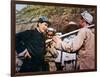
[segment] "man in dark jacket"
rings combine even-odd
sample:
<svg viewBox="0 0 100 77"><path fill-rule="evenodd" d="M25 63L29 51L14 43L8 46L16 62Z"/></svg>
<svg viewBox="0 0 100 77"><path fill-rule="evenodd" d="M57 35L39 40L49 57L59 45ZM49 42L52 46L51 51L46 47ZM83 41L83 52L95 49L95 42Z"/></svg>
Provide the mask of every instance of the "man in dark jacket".
<svg viewBox="0 0 100 77"><path fill-rule="evenodd" d="M22 32L16 34L16 50L18 55L20 53L27 49L27 51L25 54L26 56L24 57L26 57L23 62L23 64L21 68L20 72L38 72L47 70L45 68L46 66L44 60L45 46L45 39L43 33L45 33L49 25L50 24L48 20L45 16L41 16L39 19L37 26L38 27L33 30L29 30Z"/></svg>

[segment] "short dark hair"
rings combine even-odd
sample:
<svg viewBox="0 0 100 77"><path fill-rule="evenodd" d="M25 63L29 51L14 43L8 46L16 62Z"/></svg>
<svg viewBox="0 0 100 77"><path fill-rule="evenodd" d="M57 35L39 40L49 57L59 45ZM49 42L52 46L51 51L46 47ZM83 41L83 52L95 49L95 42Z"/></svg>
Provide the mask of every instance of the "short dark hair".
<svg viewBox="0 0 100 77"><path fill-rule="evenodd" d="M79 26L76 24L68 24L64 29L64 33L66 33L79 29Z"/></svg>

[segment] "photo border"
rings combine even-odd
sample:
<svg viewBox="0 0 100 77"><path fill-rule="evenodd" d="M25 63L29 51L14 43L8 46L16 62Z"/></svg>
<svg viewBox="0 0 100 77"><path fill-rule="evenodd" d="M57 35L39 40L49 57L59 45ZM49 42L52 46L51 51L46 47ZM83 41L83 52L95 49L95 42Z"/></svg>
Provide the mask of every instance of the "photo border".
<svg viewBox="0 0 100 77"><path fill-rule="evenodd" d="M15 76L22 76L37 75L49 74L53 74L68 73L77 73L86 72L90 72L97 71L97 6L95 5L84 5L80 4L82 5L78 4L69 4L65 3L67 4L63 3L56 3L42 2L28 1L22 1L12 0L11 3L11 75L12 77ZM95 55L95 69L91 70L77 71L73 71L69 72L63 71L49 72L39 72L35 73L37 72L33 73L16 73L15 68L15 58L16 60L15 56L16 58L15 54L16 56L15 51L15 42L16 44L15 39L16 39L15 36L16 32L15 27L16 29L15 25L16 27L16 4L27 4L42 5L48 5L52 6L50 5L61 6L66 6L67 8L67 6L71 7L75 7L84 8L82 7L86 8L90 8L88 7L93 8L95 8L95 13L96 11L95 15L96 13L95 18L96 21L95 22L96 27L95 25L95 52L96 50Z"/></svg>

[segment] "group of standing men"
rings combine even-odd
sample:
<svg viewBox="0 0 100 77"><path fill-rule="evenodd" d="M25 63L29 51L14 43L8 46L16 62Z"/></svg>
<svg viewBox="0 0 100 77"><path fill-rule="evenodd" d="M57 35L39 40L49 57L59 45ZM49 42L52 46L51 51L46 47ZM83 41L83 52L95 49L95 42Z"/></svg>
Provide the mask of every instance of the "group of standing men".
<svg viewBox="0 0 100 77"><path fill-rule="evenodd" d="M50 26L50 22L48 21L47 17L43 16L41 16L38 21L37 24L37 28L36 28L33 30L27 30L23 32L17 33L16 36L16 65L20 64L19 63L18 57L19 58L21 58L22 62L20 60L21 64L22 64L20 69L15 69L19 72L34 72L49 71L53 69L51 68L50 70L50 66L48 62L49 61L45 61L45 56L43 56L47 54L46 49L46 45L45 41L46 41L45 35L47 31L49 26ZM93 16L89 13L87 11L83 11L85 12L81 13L80 24L81 29L80 30L75 37L71 42L70 44L62 41L58 36L56 36L52 37L52 43L50 47L51 49L51 47L55 50L64 50L64 51L69 53L78 51L76 67L79 67L79 70L95 69L95 39L94 35L90 29L89 30L87 26L91 25L93 21ZM54 58L58 57L56 56L58 55L53 55ZM55 51L54 54L57 54ZM24 60L23 58L24 56Z"/></svg>

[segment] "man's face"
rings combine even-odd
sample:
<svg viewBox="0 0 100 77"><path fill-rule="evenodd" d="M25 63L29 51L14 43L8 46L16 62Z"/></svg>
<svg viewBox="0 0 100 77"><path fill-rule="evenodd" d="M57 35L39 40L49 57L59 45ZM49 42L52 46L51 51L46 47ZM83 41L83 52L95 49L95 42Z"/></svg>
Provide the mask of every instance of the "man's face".
<svg viewBox="0 0 100 77"><path fill-rule="evenodd" d="M47 38L50 39L54 36L53 32L47 32Z"/></svg>
<svg viewBox="0 0 100 77"><path fill-rule="evenodd" d="M45 22L41 23L39 23L39 28L40 32L45 33L46 32L48 27L47 28L48 24Z"/></svg>
<svg viewBox="0 0 100 77"><path fill-rule="evenodd" d="M83 28L86 24L85 20L82 18L81 18L79 22L80 27Z"/></svg>

